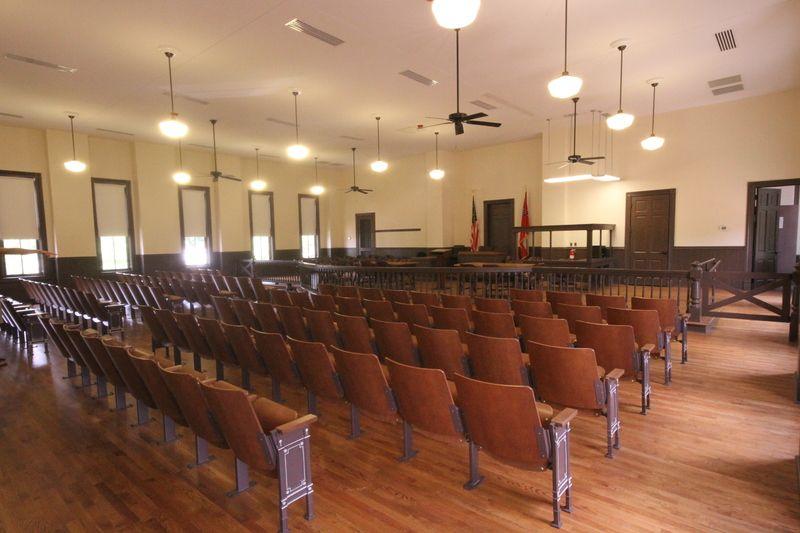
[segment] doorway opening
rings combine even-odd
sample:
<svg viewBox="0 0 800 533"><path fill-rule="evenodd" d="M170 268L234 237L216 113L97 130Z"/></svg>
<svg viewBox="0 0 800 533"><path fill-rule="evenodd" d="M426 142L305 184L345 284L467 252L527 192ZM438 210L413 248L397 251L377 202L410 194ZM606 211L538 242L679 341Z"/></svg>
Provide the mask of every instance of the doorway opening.
<svg viewBox="0 0 800 533"><path fill-rule="evenodd" d="M746 229L746 247L745 270L757 272L780 273L792 273L800 250L800 242L798 242L800 218L800 179L748 182Z"/></svg>
<svg viewBox="0 0 800 533"><path fill-rule="evenodd" d="M676 189L629 192L626 196L626 221L625 242L626 264L628 268L650 270L667 270L671 268L674 247L675 203Z"/></svg>
<svg viewBox="0 0 800 533"><path fill-rule="evenodd" d="M357 256L371 255L375 255L375 212L371 213L358 213L355 215L356 231L356 240Z"/></svg>
<svg viewBox="0 0 800 533"><path fill-rule="evenodd" d="M513 258L515 246L513 233L514 221L514 199L489 200L484 202L484 239L485 249L504 253Z"/></svg>

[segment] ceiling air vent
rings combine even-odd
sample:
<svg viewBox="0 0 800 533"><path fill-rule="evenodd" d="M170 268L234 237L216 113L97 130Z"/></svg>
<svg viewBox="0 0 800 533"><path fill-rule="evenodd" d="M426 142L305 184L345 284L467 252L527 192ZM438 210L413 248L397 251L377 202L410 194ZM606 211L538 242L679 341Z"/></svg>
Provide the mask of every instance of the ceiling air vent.
<svg viewBox="0 0 800 533"><path fill-rule="evenodd" d="M266 119L267 121L282 125L291 127L295 127L295 123L293 122L283 120L272 117L270 117Z"/></svg>
<svg viewBox="0 0 800 533"><path fill-rule="evenodd" d="M0 112L0 116L10 118L21 119L25 118L21 115L15 114L12 113Z"/></svg>
<svg viewBox="0 0 800 533"><path fill-rule="evenodd" d="M438 81L428 78L414 71L410 70L406 70L399 72L399 76L400 75L417 82L427 86L433 86L438 84Z"/></svg>
<svg viewBox="0 0 800 533"><path fill-rule="evenodd" d="M472 100L474 101L469 102L477 107L487 110L492 110L497 109L497 107L481 100Z"/></svg>
<svg viewBox="0 0 800 533"><path fill-rule="evenodd" d="M715 33L715 38L721 52L732 50L736 48L737 46L735 39L734 34L732 29L727 29L720 32Z"/></svg>
<svg viewBox="0 0 800 533"><path fill-rule="evenodd" d="M346 139L356 141L363 141L366 139L358 137L347 135L342 135L339 137Z"/></svg>
<svg viewBox="0 0 800 533"><path fill-rule="evenodd" d="M56 70L60 72L73 73L77 72L77 68L56 64L38 59L9 53L4 56L7 59L26 63Z"/></svg>
<svg viewBox="0 0 800 533"><path fill-rule="evenodd" d="M133 134L132 133L115 130L103 128L97 128L97 131L114 134L128 136L133 136Z"/></svg>
<svg viewBox="0 0 800 533"><path fill-rule="evenodd" d="M729 93L743 90L743 84L738 84L729 86L712 89L712 94L716 96Z"/></svg>
<svg viewBox="0 0 800 533"><path fill-rule="evenodd" d="M734 75L709 81L708 85L711 90L712 94L716 96L738 91L743 90L742 78L741 75Z"/></svg>
<svg viewBox="0 0 800 533"><path fill-rule="evenodd" d="M190 143L187 145L199 148L208 149L210 150L214 148L212 146L196 143Z"/></svg>
<svg viewBox="0 0 800 533"><path fill-rule="evenodd" d="M343 44L343 40L313 26L296 18L286 23L285 26L293 30L307 35L322 41L330 45L335 46Z"/></svg>
<svg viewBox="0 0 800 533"><path fill-rule="evenodd" d="M534 113L503 98L494 94L490 93L486 93L481 96L487 99L492 100L504 106L515 110L523 114L531 117L535 117Z"/></svg>
<svg viewBox="0 0 800 533"><path fill-rule="evenodd" d="M187 95L176 92L174 92L174 97L182 99L203 105L207 105L210 103L204 100ZM169 96L171 92L167 91L163 91L161 95Z"/></svg>

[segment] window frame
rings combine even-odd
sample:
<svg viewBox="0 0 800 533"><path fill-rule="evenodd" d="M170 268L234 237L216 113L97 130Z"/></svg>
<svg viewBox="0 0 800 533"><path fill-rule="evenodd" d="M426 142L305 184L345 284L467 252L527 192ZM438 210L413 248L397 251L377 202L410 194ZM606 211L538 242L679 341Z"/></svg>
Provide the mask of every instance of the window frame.
<svg viewBox="0 0 800 533"><path fill-rule="evenodd" d="M319 203L319 196L310 194L300 193L298 195L298 209L299 231L299 252L300 260L307 259L319 259L320 255L320 226ZM302 202L303 198L310 198L314 200L315 204L315 219L316 223L315 232L315 249L316 255L312 258L303 258L303 244L302 240L303 234L302 207Z"/></svg>
<svg viewBox="0 0 800 533"><path fill-rule="evenodd" d="M101 272L128 272L133 270L135 253L134 226L131 187L131 180L126 180L92 177L91 180L93 212L93 219L95 232L98 269ZM97 217L97 211L95 189L95 184L103 184L124 186L125 190L128 227L127 235L128 239L128 268L124 269L103 269L102 250Z"/></svg>
<svg viewBox="0 0 800 533"><path fill-rule="evenodd" d="M46 223L41 173L18 171L0 170L0 176L32 179L34 183L34 188L36 196L36 203L38 214L39 235L37 241L37 248L44 250L48 250ZM6 270L4 256L0 258L0 279L5 280L47 278L51 269L50 262L40 254L36 254L40 265L40 272L36 274L11 275L7 275Z"/></svg>
<svg viewBox="0 0 800 533"><path fill-rule="evenodd" d="M188 185L182 185L178 187L178 196L179 218L181 245L181 258L186 268L199 268L210 267L213 263L212 236L210 187L206 186ZM196 190L205 192L206 230L205 241L208 254L208 262L204 265L192 265L190 266L185 264L185 240L186 238L184 224L183 203L182 199L184 190Z"/></svg>
<svg viewBox="0 0 800 533"><path fill-rule="evenodd" d="M272 191L256 191L248 190L248 205L250 233L250 245L251 251L254 261L259 262L265 262L268 260L258 260L256 261L254 252L253 241L254 234L253 227L253 210L252 197L258 195L267 196L270 210L270 252L271 260L275 260L275 235L274 212L274 195Z"/></svg>

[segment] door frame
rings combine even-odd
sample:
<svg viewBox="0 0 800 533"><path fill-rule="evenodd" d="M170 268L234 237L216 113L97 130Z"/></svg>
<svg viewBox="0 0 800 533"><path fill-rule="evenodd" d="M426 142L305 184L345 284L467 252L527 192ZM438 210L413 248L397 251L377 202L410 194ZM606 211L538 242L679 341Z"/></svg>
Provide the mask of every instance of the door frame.
<svg viewBox="0 0 800 533"><path fill-rule="evenodd" d="M359 221L362 219L367 219L372 221L372 242L373 246L370 250L374 253L377 248L376 237L376 229L375 212L370 212L368 213L356 213L355 216L356 251L356 255L359 257L362 249L361 244L361 239L359 225Z"/></svg>
<svg viewBox="0 0 800 533"><path fill-rule="evenodd" d="M762 188L789 186L793 185L796 186L795 193L795 203L798 204L798 193L800 193L800 178L789 178L791 179L777 180L753 181L747 183L746 209L745 246L744 271L751 272L753 267L753 255L755 235L755 224L756 196L757 189Z"/></svg>
<svg viewBox="0 0 800 533"><path fill-rule="evenodd" d="M511 203L512 213L511 228L515 226L514 222L515 212L515 198L508 198L504 199L483 200L483 206L484 246L488 246L489 235L488 230L489 226L488 224L489 218L488 214L490 206L494 205ZM514 256L513 246L509 252L512 257ZM512 242L513 240L513 231L512 233Z"/></svg>
<svg viewBox="0 0 800 533"><path fill-rule="evenodd" d="M675 187L670 189L663 189L628 192L626 195L625 236L625 264L628 269L632 268L631 263L632 259L631 250L631 218L632 200L637 197L661 193L666 193L669 195L668 236L667 265L667 270L671 269L674 253L675 215L676 191Z"/></svg>

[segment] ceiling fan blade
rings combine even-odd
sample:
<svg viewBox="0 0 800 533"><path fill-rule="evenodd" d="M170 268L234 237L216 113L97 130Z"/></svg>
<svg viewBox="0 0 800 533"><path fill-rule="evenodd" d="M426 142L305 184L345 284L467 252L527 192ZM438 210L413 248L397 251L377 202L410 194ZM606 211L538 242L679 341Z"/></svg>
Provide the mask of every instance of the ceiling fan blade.
<svg viewBox="0 0 800 533"><path fill-rule="evenodd" d="M463 118L463 121L469 121L480 118L486 117L488 116L486 113L480 112L470 115L469 115Z"/></svg>
<svg viewBox="0 0 800 533"><path fill-rule="evenodd" d="M581 158L581 160L601 160L605 159L605 156L595 156L593 157L589 157Z"/></svg>
<svg viewBox="0 0 800 533"><path fill-rule="evenodd" d="M559 170L566 167L570 165L570 162L564 162L564 163L560 165L557 169Z"/></svg>
<svg viewBox="0 0 800 533"><path fill-rule="evenodd" d="M450 120L446 117L429 116L425 116L424 118L429 119L441 120L445 121L449 121Z"/></svg>
<svg viewBox="0 0 800 533"><path fill-rule="evenodd" d="M430 125L424 126L418 126L418 129L424 129L428 128L441 126L446 125L451 123L448 121L446 122L444 122Z"/></svg>
<svg viewBox="0 0 800 533"><path fill-rule="evenodd" d="M561 160L563 161L559 161L549 162L545 164L547 165L552 165L565 164L569 164L569 161L565 160Z"/></svg>
<svg viewBox="0 0 800 533"><path fill-rule="evenodd" d="M373 192L373 189L360 189L367 192Z"/></svg>
<svg viewBox="0 0 800 533"><path fill-rule="evenodd" d="M594 161L590 161L583 159L581 159L577 161L577 163L587 165L593 165L595 164Z"/></svg>
<svg viewBox="0 0 800 533"><path fill-rule="evenodd" d="M459 135L464 133L464 127L462 122L456 122L454 123L455 131L455 135Z"/></svg>
<svg viewBox="0 0 800 533"><path fill-rule="evenodd" d="M501 123L494 122L480 121L474 120L470 120L466 122L469 124L483 126L496 127L500 127Z"/></svg>
<svg viewBox="0 0 800 533"><path fill-rule="evenodd" d="M368 193L366 190L360 189L357 192L367 195L365 194L369 194Z"/></svg>

